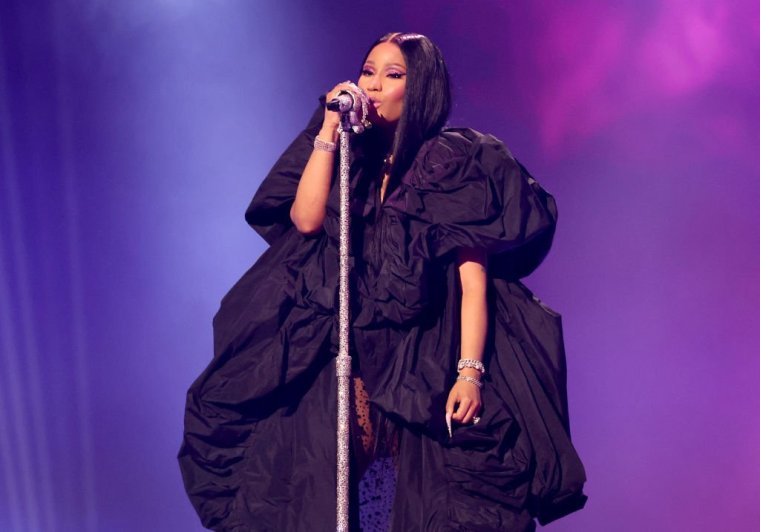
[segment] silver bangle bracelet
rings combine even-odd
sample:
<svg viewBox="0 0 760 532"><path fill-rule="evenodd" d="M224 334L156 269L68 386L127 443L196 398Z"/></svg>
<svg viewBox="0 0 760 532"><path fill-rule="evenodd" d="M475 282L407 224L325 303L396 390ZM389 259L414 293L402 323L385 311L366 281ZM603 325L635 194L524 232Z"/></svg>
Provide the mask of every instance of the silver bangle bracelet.
<svg viewBox="0 0 760 532"><path fill-rule="evenodd" d="M336 143L323 140L318 137L315 137L314 142L314 149L316 150L330 152L335 152L337 148L337 144Z"/></svg>
<svg viewBox="0 0 760 532"><path fill-rule="evenodd" d="M483 383L479 380L475 378L463 375L459 375L457 378L457 381L464 381L475 385L479 388L483 388Z"/></svg>
<svg viewBox="0 0 760 532"><path fill-rule="evenodd" d="M460 359L457 366L457 371L459 372L465 368L471 368L475 369L481 373L481 374L485 374L485 368L484 364L480 361L475 359Z"/></svg>

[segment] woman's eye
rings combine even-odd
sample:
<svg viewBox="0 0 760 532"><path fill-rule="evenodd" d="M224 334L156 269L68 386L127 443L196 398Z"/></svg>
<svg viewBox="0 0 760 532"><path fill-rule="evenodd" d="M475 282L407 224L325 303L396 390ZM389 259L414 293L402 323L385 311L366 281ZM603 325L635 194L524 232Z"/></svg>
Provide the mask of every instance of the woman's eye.
<svg viewBox="0 0 760 532"><path fill-rule="evenodd" d="M361 72L361 75L364 76L369 76L373 75L373 72L371 70L367 69L363 69Z"/></svg>
<svg viewBox="0 0 760 532"><path fill-rule="evenodd" d="M404 75L403 73L397 72L390 72L389 74L388 72L388 77L395 79L401 79Z"/></svg>

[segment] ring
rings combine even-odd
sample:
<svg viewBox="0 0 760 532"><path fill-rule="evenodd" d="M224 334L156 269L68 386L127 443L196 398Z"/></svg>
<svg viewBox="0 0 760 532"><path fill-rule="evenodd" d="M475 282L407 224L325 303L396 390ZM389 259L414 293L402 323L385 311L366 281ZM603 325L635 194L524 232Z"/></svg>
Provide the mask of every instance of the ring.
<svg viewBox="0 0 760 532"><path fill-rule="evenodd" d="M476 424L480 422L481 418L477 416L475 416L474 418L473 416L472 423L473 425Z"/></svg>

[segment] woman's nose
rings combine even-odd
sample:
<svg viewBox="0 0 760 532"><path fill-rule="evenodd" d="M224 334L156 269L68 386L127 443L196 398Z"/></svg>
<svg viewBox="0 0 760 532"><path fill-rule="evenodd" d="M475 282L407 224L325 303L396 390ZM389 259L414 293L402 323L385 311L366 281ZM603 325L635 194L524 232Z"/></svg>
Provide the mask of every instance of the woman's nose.
<svg viewBox="0 0 760 532"><path fill-rule="evenodd" d="M381 84L380 78L381 77L376 74L372 76L371 76L369 80L368 79L367 89L369 90L380 91L382 87Z"/></svg>

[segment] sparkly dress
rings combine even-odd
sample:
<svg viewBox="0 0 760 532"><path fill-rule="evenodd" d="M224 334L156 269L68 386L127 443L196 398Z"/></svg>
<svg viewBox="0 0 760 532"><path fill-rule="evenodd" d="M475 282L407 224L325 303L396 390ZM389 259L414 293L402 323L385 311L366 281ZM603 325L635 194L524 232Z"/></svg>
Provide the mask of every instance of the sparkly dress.
<svg viewBox="0 0 760 532"><path fill-rule="evenodd" d="M565 361L559 315L544 305L518 280L537 268L551 245L556 219L555 203L497 139L468 129L447 129L423 145L408 172L379 199L379 166L358 141L351 166L351 352L354 364L352 384L352 529L370 531L526 531L583 507L584 469L570 441L565 382ZM298 182L323 119L320 109L263 180L245 217L270 246L224 297L214 320L214 358L188 391L184 437L179 459L186 490L205 527L220 531L335 531L336 389L339 190L334 178L322 233L308 237L297 232L288 217ZM489 253L489 331L483 358L488 369L481 394L483 407L479 424L455 427L450 439L445 426L445 401L458 373L461 298L455 252L461 247L483 248Z"/></svg>

